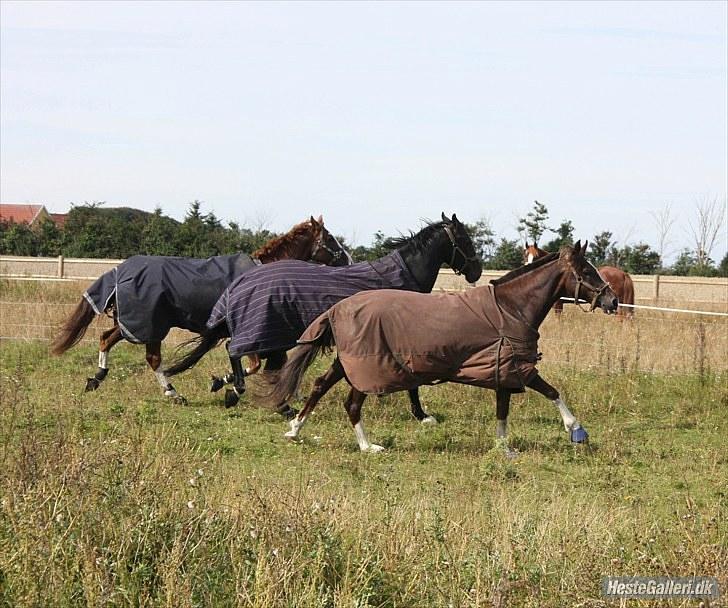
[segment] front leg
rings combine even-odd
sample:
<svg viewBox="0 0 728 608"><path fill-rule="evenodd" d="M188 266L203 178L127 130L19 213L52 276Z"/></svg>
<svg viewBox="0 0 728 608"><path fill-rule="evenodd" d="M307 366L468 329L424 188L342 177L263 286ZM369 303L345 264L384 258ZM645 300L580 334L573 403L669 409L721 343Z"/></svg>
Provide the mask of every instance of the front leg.
<svg viewBox="0 0 728 608"><path fill-rule="evenodd" d="M154 373L158 381L164 392L164 396L172 397L175 402L183 405L187 405L187 401L183 396L179 395L161 367L162 358L161 355L161 342L157 341L146 344L146 359L148 364Z"/></svg>
<svg viewBox="0 0 728 608"><path fill-rule="evenodd" d="M586 443L588 440L588 434L568 408L564 401L560 397L559 392L553 387L545 381L537 374L526 386L535 390L554 402L558 408L561 415L566 430L570 435L571 443Z"/></svg>
<svg viewBox="0 0 728 608"><path fill-rule="evenodd" d="M517 451L511 449L508 444L507 437L507 419L509 412L511 392L500 388L496 393L496 447L503 450L505 454L508 458L513 458L517 456Z"/></svg>
<svg viewBox="0 0 728 608"><path fill-rule="evenodd" d="M227 389L225 393L225 407L229 408L237 405L241 396L245 391L245 373L242 366L241 357L229 356L233 372L233 389Z"/></svg>
<svg viewBox="0 0 728 608"><path fill-rule="evenodd" d="M410 400L412 414L418 421L424 424L437 424L437 420L433 416L428 414L422 407L420 402L418 388L408 390L408 393Z"/></svg>

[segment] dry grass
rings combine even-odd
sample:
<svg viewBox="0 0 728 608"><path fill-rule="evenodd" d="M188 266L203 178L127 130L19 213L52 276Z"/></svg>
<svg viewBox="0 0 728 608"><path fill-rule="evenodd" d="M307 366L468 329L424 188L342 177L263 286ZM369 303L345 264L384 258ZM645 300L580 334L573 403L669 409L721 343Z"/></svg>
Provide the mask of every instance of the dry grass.
<svg viewBox="0 0 728 608"><path fill-rule="evenodd" d="M379 456L360 455L340 405L345 387L337 387L319 408L299 445L283 441L284 423L274 414L247 406L225 411L207 391L208 374L225 366L221 351L176 383L193 405L176 407L162 397L138 347L119 345L112 356L110 377L97 393L82 394L84 379L95 367L95 346L88 343L60 358L49 358L43 342L3 342L0 357L0 606L414 606L609 606L599 595L600 578L606 574L718 575L725 593L728 583L728 479L726 363L713 341L725 340L725 325L706 323L702 374L694 357L696 324L639 318L630 324L573 311L561 323L549 318L544 328L542 374L559 389L593 436L590 449L570 446L554 407L534 393L514 397L511 418L512 443L522 454L516 461L506 460L494 447L493 393L451 385L423 389L423 401L443 424L421 428L409 416L401 395L368 402L363 414L373 440L389 448ZM78 297L64 286L46 294L46 306ZM630 606L694 606L695 602L634 602ZM41 297L31 291L3 294L0 300ZM667 353L677 341L685 357Z"/></svg>

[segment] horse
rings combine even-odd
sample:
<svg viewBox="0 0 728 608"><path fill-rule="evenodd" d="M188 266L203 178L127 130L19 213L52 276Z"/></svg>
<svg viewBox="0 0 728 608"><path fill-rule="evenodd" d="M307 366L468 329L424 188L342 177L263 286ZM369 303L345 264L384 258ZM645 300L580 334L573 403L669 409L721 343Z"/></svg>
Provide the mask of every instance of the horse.
<svg viewBox="0 0 728 608"><path fill-rule="evenodd" d="M325 264L346 265L351 264L351 258L336 239L324 226L321 215L317 220L311 216L309 220L297 224L286 234L272 239L250 255L240 253L233 255L198 259L164 256L133 256L103 275L89 287L74 310L64 323L51 345L51 352L56 355L62 354L80 341L94 317L105 313L113 316L114 326L103 332L100 337L97 373L86 381L86 392L98 389L109 372L109 353L113 346L124 339L146 346L146 359L166 395L182 405L187 402L175 389L161 368L161 343L173 326L199 333L205 329L205 322L218 298L230 282L261 264L292 258ZM260 363L253 360L251 370L256 371Z"/></svg>
<svg viewBox="0 0 728 608"><path fill-rule="evenodd" d="M311 321L339 301L358 292L386 287L427 293L433 289L441 264L446 264L474 284L482 274L482 262L476 255L472 241L465 227L454 214L449 219L442 213L442 222L428 223L419 233L388 240L385 245L394 252L372 262L363 262L344 268L313 267L295 262L281 262L256 269L234 281L217 302L207 324L208 328L195 343L194 347L165 371L170 377L192 367L224 338L230 337L227 348L234 375L233 389L226 391L225 406L235 405L245 390L245 372L240 363L241 356L256 353L267 358L266 373L270 374L284 365L287 351L296 345L296 341ZM426 423L437 422L422 407L417 390L414 386L409 393L412 413L418 421ZM278 412L289 419L297 413L285 403L281 403Z"/></svg>
<svg viewBox="0 0 728 608"><path fill-rule="evenodd" d="M610 266L600 266L597 270L617 295L620 303L617 314L617 319L630 318L634 316L634 309L628 306L620 306L623 304L634 305L634 287L632 279L629 274L616 267ZM548 255L549 252L539 248L535 242L531 246L527 241L525 247L523 254L523 260L524 264L528 264L541 257ZM557 316L561 314L563 310L563 301L557 301L553 307L554 311Z"/></svg>
<svg viewBox="0 0 728 608"><path fill-rule="evenodd" d="M493 389L496 393L496 440L509 457L515 455L507 443L507 422L511 394L530 388L550 399L557 406L572 443L585 443L589 435L561 398L558 390L543 380L535 366L540 357L538 350L538 329L554 302L567 295L590 302L592 311L598 306L611 315L617 308L619 299L584 255L587 245L578 243L573 247L566 247L519 268L486 285L458 293L426 294L391 291L361 293L342 301L317 318L301 337L268 396L268 404L276 406L285 401L298 386L306 370L323 350L337 346L337 357L326 373L315 380L313 389L301 412L291 420L287 438L295 439L318 402L334 384L345 378L352 387L344 406L362 452L381 452L383 448L368 441L361 419L361 409L367 394L385 394L427 384L453 382Z"/></svg>

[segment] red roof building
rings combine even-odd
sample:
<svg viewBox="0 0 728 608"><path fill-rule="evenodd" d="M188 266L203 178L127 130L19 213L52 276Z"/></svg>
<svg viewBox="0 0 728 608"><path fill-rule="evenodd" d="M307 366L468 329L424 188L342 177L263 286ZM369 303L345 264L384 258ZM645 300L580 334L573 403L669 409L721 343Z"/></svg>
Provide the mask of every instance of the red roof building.
<svg viewBox="0 0 728 608"><path fill-rule="evenodd" d="M30 226L39 225L42 219L52 219L50 215L42 204L10 204L0 203L0 221L19 224L26 223Z"/></svg>

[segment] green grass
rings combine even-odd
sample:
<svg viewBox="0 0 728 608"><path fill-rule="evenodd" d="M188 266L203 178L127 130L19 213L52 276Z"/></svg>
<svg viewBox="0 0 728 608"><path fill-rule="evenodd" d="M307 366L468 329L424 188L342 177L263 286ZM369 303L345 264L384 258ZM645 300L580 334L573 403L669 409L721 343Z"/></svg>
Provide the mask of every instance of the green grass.
<svg viewBox="0 0 728 608"><path fill-rule="evenodd" d="M45 344L2 342L0 360L0 484L0 606L608 606L598 591L602 575L664 574L717 576L728 594L728 455L726 448L728 401L725 372L696 375L608 374L540 364L543 376L556 387L592 436L589 448L571 446L555 406L533 392L513 397L509 424L512 444L521 454L511 462L494 448L494 393L453 384L422 389L423 404L442 421L437 427L420 426L410 417L405 395L368 399L362 414L371 440L389 448L381 455L361 455L341 405L347 387L339 385L325 398L295 444L284 441L286 426L279 415L244 404L229 411L221 407L221 397L207 392L209 372L226 368L221 351L174 383L191 404L184 408L164 398L138 347L119 345L112 353L110 375L98 392L83 394L84 379L95 371L96 349L84 345L59 358L48 358ZM629 606L698 605L694 602L630 602Z"/></svg>

